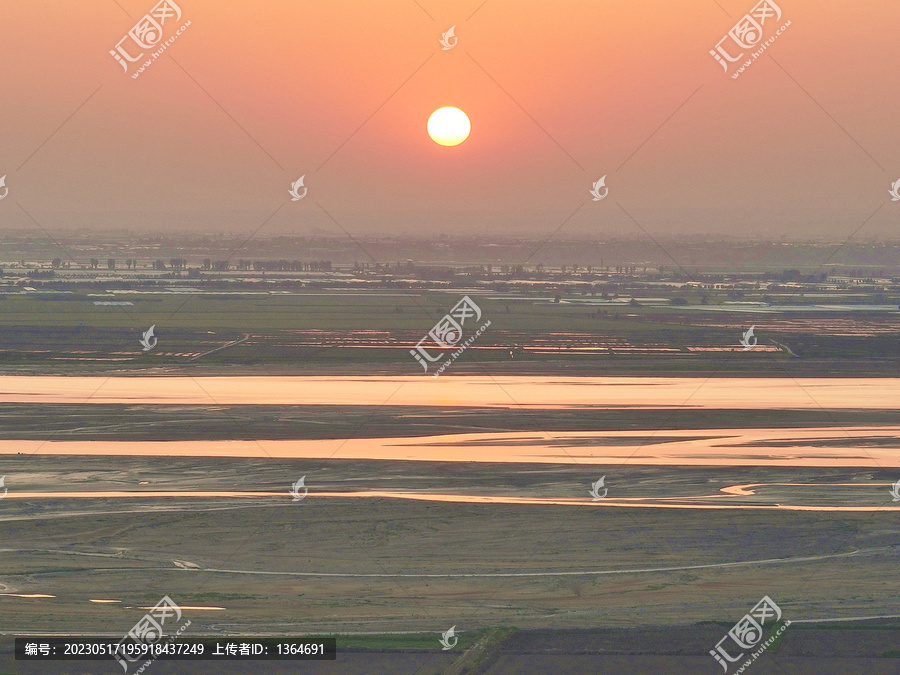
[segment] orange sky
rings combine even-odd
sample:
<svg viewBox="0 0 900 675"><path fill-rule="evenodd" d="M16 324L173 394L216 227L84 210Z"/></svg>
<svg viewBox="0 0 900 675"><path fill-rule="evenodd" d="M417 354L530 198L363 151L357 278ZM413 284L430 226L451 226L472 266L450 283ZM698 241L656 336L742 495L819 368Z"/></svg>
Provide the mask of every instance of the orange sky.
<svg viewBox="0 0 900 675"><path fill-rule="evenodd" d="M21 209L28 211L51 233L78 226L252 232L278 209L259 234L310 233L313 227L343 237L324 209L351 233L548 235L580 206L559 236L642 236L623 208L653 234L716 232L745 236L845 237L881 207L857 236L895 236L899 203L891 203L887 190L900 176L897 75L900 57L893 45L900 7L888 2L779 2L789 27L739 79L729 78L708 52L754 4L752 0L544 1L330 0L326 2L180 0L188 28L137 80L129 77L108 53L156 0L98 0L88 3L0 2L0 170L11 193L0 204L0 230L34 227ZM462 145L450 149L433 144L424 130L429 114L445 104L461 107L471 117L472 134ZM606 173L610 194L603 202L591 202L590 184ZM308 196L291 203L289 184L305 173ZM454 23L459 43L445 52L437 40Z"/></svg>

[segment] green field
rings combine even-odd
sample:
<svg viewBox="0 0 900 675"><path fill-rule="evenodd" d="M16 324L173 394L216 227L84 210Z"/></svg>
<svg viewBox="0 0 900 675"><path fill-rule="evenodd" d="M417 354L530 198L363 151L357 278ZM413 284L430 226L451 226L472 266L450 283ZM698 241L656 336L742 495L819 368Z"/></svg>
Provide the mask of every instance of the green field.
<svg viewBox="0 0 900 675"><path fill-rule="evenodd" d="M304 295L117 295L135 303L131 306L97 306L81 291L72 295L10 295L0 300L0 369L10 373L32 368L45 372L72 372L76 370L143 370L149 368L277 368L288 371L335 368L385 368L410 375L421 371L408 352L461 297L456 293L412 292L385 297L384 291L351 294L317 290ZM610 374L668 372L773 374L783 370L834 375L843 372L876 375L894 371L900 354L900 331L891 312L813 315L706 312L671 306L598 306L578 304L585 297L564 298L558 303L493 294L476 297L489 327L453 367L456 372L480 368L500 372L537 372L562 366L588 373L597 368ZM754 324L760 348L745 352L740 345L741 334ZM138 340L152 324L159 342L154 350L144 353ZM205 353L244 338L243 342L209 354Z"/></svg>

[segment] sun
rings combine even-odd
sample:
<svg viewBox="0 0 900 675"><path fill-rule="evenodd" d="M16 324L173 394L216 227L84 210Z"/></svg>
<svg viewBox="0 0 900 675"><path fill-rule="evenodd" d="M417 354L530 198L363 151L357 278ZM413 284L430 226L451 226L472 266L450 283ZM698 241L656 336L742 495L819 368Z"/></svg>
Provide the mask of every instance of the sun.
<svg viewBox="0 0 900 675"><path fill-rule="evenodd" d="M432 113L427 124L427 130L431 138L437 143L444 146L455 146L465 141L471 131L471 125L468 117L463 111L455 107L442 107Z"/></svg>

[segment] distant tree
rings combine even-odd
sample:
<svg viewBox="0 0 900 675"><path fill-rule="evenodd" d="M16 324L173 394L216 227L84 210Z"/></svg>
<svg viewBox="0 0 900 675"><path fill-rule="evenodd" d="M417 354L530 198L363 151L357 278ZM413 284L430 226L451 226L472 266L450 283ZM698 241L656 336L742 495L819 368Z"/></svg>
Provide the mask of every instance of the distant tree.
<svg viewBox="0 0 900 675"><path fill-rule="evenodd" d="M206 270L210 270L211 268L211 261L209 258L205 258L207 259L204 259L202 265L202 269Z"/></svg>
<svg viewBox="0 0 900 675"><path fill-rule="evenodd" d="M90 265L91 269L95 269L97 268L99 264L99 260L95 258L91 258L90 261Z"/></svg>
<svg viewBox="0 0 900 675"><path fill-rule="evenodd" d="M54 258L52 262L52 267L56 269L60 267L62 262L60 258Z"/></svg>
<svg viewBox="0 0 900 675"><path fill-rule="evenodd" d="M115 269L116 265L116 263L115 259L111 258L107 260L107 266L109 270L111 270Z"/></svg>
<svg viewBox="0 0 900 675"><path fill-rule="evenodd" d="M671 305L684 306L689 304L687 299L683 297L675 297L671 299Z"/></svg>

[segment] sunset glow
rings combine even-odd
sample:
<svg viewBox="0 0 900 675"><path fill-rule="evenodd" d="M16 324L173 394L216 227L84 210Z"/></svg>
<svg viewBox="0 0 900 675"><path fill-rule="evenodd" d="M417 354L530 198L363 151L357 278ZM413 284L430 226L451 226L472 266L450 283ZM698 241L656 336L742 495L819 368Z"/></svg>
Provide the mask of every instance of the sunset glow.
<svg viewBox="0 0 900 675"><path fill-rule="evenodd" d="M114 672L217 672L291 671L369 673L725 672L829 672L884 674L897 671L896 574L900 551L900 137L895 40L900 3L778 0L520 2L123 0L90 2L3 2L0 36L0 338L0 673Z"/></svg>

